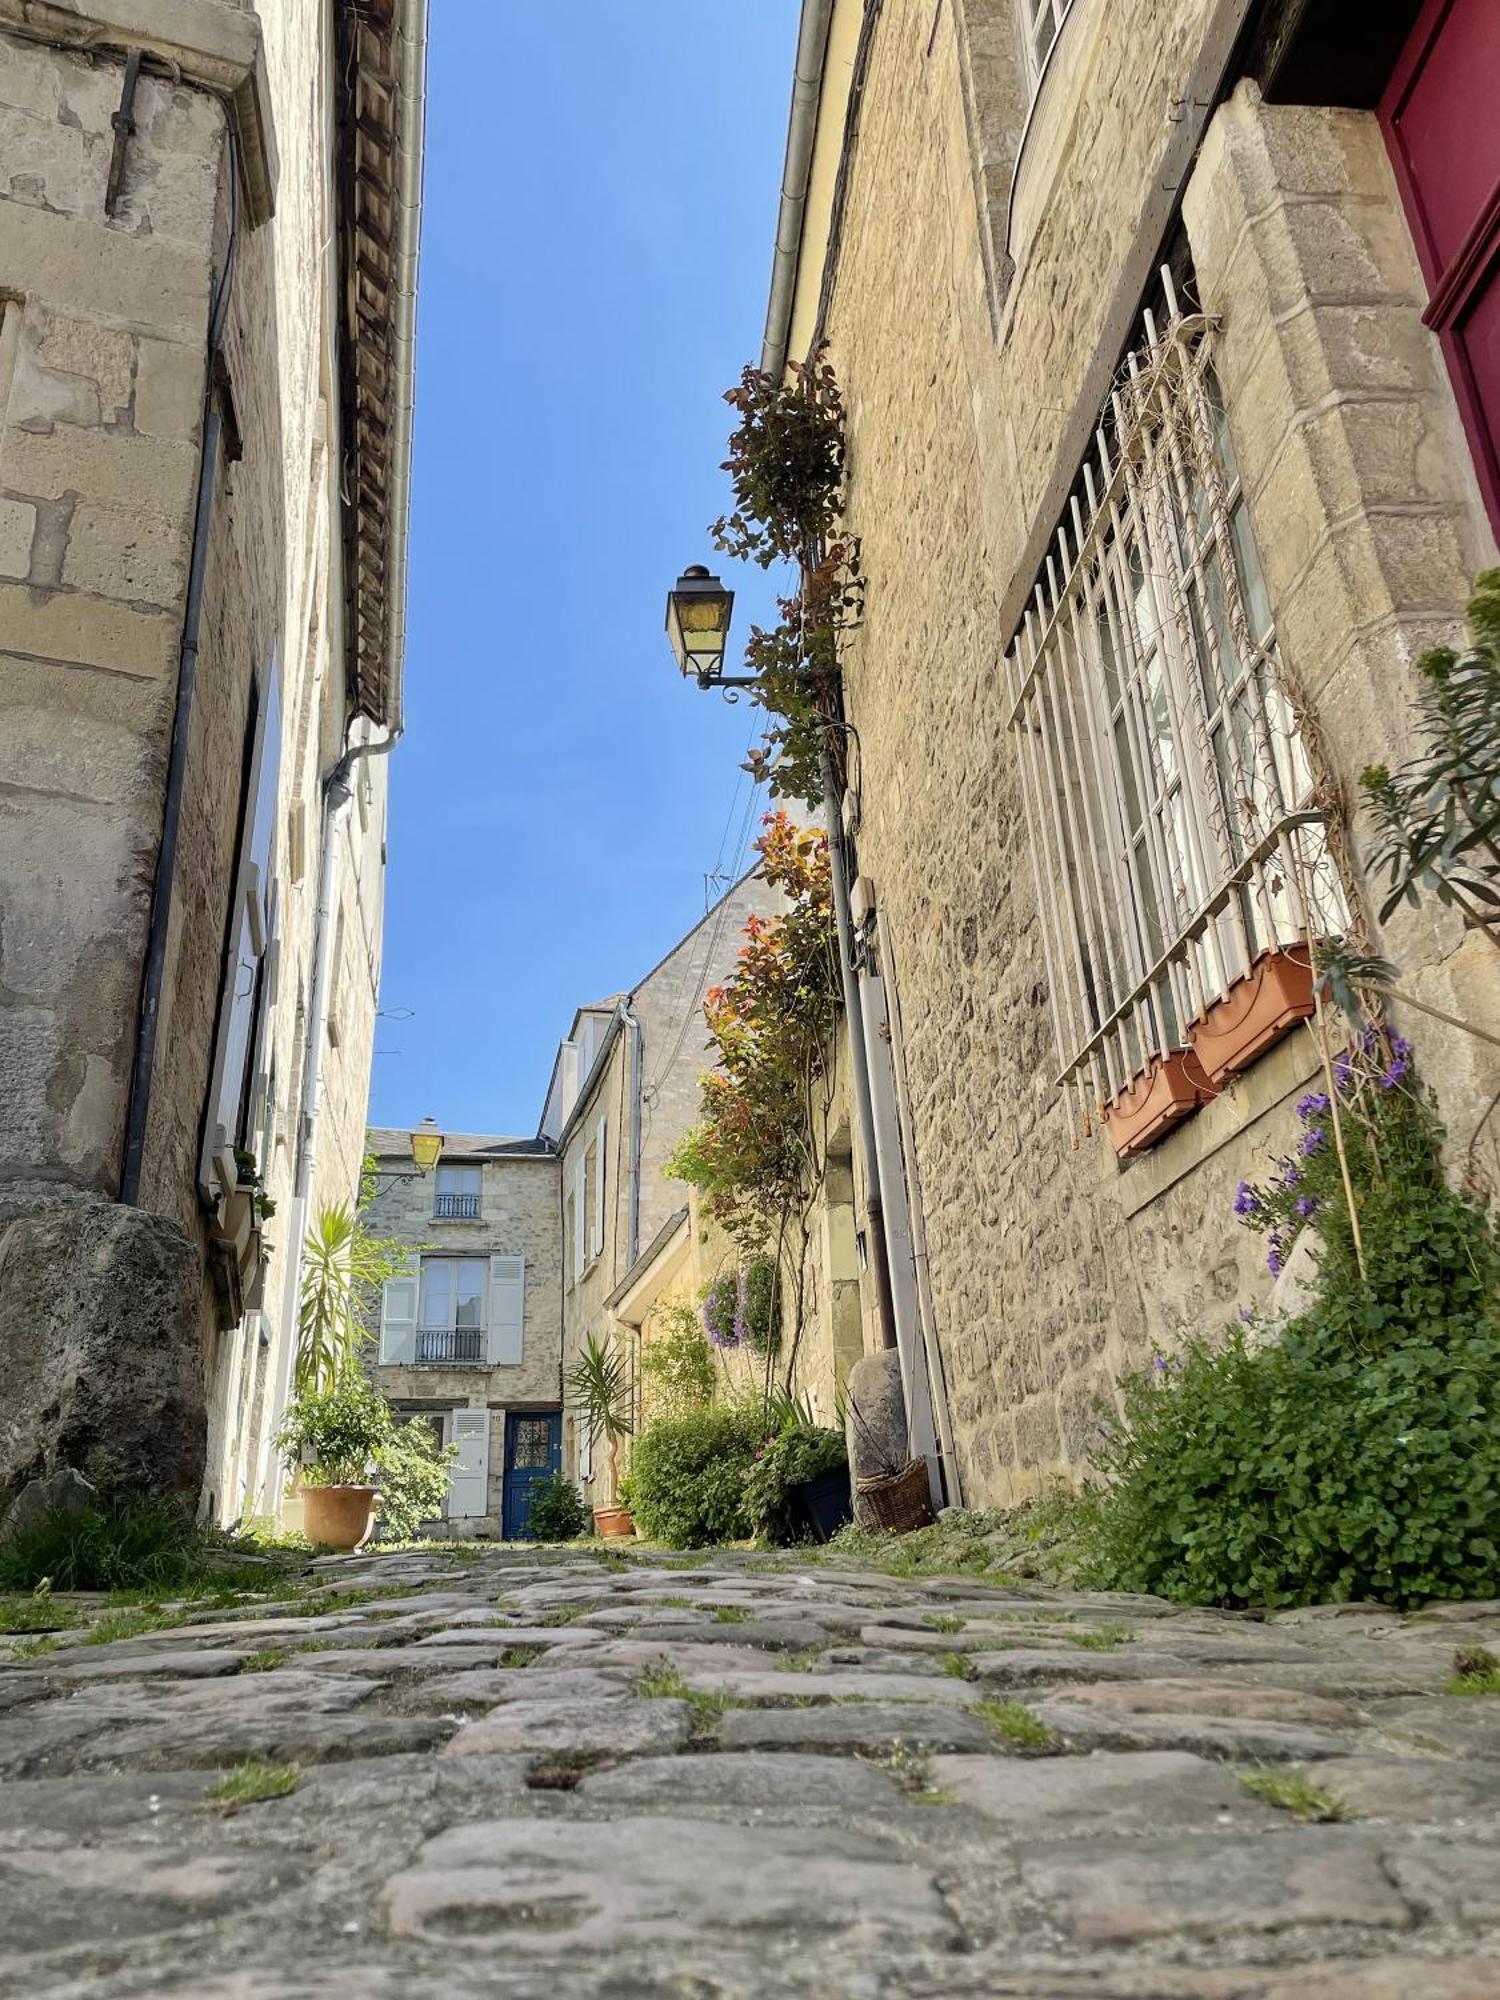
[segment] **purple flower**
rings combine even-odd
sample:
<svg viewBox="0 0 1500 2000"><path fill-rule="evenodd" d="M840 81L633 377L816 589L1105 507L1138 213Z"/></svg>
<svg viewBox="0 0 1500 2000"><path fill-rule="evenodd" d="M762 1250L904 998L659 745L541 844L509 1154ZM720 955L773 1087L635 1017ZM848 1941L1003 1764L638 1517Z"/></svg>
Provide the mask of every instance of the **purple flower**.
<svg viewBox="0 0 1500 2000"><path fill-rule="evenodd" d="M1267 1264L1269 1272L1273 1277L1279 1276L1283 1268L1283 1259L1277 1251L1272 1250L1267 1253Z"/></svg>
<svg viewBox="0 0 1500 2000"><path fill-rule="evenodd" d="M1296 1108L1298 1117L1305 1123L1327 1111L1330 1105L1330 1100L1326 1092L1309 1092L1300 1099Z"/></svg>
<svg viewBox="0 0 1500 2000"><path fill-rule="evenodd" d="M1304 1196L1298 1199L1295 1206L1297 1214L1305 1219L1309 1219L1317 1213L1319 1204L1314 1197Z"/></svg>
<svg viewBox="0 0 1500 2000"><path fill-rule="evenodd" d="M1261 1198L1255 1188L1246 1181L1241 1181L1238 1186L1234 1202L1234 1211L1237 1216L1245 1218L1259 1213L1262 1205Z"/></svg>
<svg viewBox="0 0 1500 2000"><path fill-rule="evenodd" d="M1382 1073L1379 1079L1379 1087L1387 1092L1399 1085L1409 1072L1410 1064L1406 1057L1398 1056Z"/></svg>
<svg viewBox="0 0 1500 2000"><path fill-rule="evenodd" d="M1239 1310L1239 1316L1242 1322L1248 1325L1253 1323L1254 1315L1250 1308L1242 1306Z"/></svg>
<svg viewBox="0 0 1500 2000"><path fill-rule="evenodd" d="M1327 1142L1327 1132L1322 1126L1314 1126L1304 1133L1299 1147L1304 1157L1310 1157L1319 1151Z"/></svg>
<svg viewBox="0 0 1500 2000"><path fill-rule="evenodd" d="M1162 1355L1158 1353L1153 1358L1153 1367L1157 1374L1161 1375L1166 1373L1168 1364Z"/></svg>
<svg viewBox="0 0 1500 2000"><path fill-rule="evenodd" d="M1282 1174L1278 1185L1281 1192L1288 1192L1300 1184L1302 1177L1301 1170L1290 1158L1282 1161Z"/></svg>
<svg viewBox="0 0 1500 2000"><path fill-rule="evenodd" d="M1346 1093L1350 1088L1355 1078L1355 1068L1352 1060L1348 1055L1339 1057L1334 1066L1334 1073L1336 1086L1340 1093Z"/></svg>

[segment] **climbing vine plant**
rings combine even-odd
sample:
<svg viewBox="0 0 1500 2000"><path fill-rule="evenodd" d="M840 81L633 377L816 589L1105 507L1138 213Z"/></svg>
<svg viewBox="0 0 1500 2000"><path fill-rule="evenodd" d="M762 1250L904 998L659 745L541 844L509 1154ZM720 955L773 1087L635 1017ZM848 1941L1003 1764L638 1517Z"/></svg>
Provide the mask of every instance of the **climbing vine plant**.
<svg viewBox="0 0 1500 2000"><path fill-rule="evenodd" d="M791 364L784 380L749 367L725 398L739 416L723 469L731 475L735 507L711 527L718 550L768 569L778 562L796 565L797 588L777 601L778 621L770 627L752 627L745 654L746 669L758 679L750 698L773 718L760 747L752 752L745 767L777 796L818 804L823 796L822 746L830 725L838 722L838 652L841 635L857 622L864 594L858 542L843 526L846 461L845 411L836 378L821 349L805 364ZM843 758L836 735L829 743L836 768Z"/></svg>
<svg viewBox="0 0 1500 2000"><path fill-rule="evenodd" d="M749 918L734 973L707 994L704 1010L715 1067L701 1078L698 1123L683 1137L668 1167L669 1174L699 1189L707 1213L751 1261L767 1252L790 1286L783 1318L794 1330L799 1325L812 1209L823 1181L832 1090L831 1055L838 991L838 973L828 845L823 832L796 826L784 810L768 814L757 847L765 880L787 898L781 915Z"/></svg>

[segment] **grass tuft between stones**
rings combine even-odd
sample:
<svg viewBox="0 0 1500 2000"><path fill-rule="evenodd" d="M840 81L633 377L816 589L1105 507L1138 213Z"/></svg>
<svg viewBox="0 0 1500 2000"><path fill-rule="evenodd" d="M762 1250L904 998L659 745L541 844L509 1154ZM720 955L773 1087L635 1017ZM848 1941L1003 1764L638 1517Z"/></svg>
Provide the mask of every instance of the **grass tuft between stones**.
<svg viewBox="0 0 1500 2000"><path fill-rule="evenodd" d="M1329 1823L1346 1821L1356 1817L1354 1811L1335 1793L1317 1785L1304 1770L1258 1766L1238 1773L1241 1786L1266 1803L1307 1823Z"/></svg>
<svg viewBox="0 0 1500 2000"><path fill-rule="evenodd" d="M1500 1657L1484 1646L1467 1646L1456 1649L1453 1658L1454 1677L1447 1683L1446 1692L1452 1695L1469 1696L1500 1695Z"/></svg>
<svg viewBox="0 0 1500 2000"><path fill-rule="evenodd" d="M296 1790L301 1781L301 1767L295 1763L279 1764L252 1758L237 1763L207 1793L209 1801L229 1812L247 1805L285 1796Z"/></svg>
<svg viewBox="0 0 1500 2000"><path fill-rule="evenodd" d="M707 1736L715 1730L722 1715L730 1710L748 1706L741 1698L727 1692L693 1689L675 1667L664 1665L644 1668L636 1683L636 1693L645 1698L679 1699L690 1706L692 1734L696 1737Z"/></svg>
<svg viewBox="0 0 1500 2000"><path fill-rule="evenodd" d="M262 1672L275 1670L284 1664L288 1656L284 1648L273 1646L264 1646L244 1655L241 1665L244 1672Z"/></svg>
<svg viewBox="0 0 1500 2000"><path fill-rule="evenodd" d="M992 1732L1014 1748L1036 1752L1051 1752L1061 1748L1061 1739L1038 1717L1020 1702L987 1698L975 1704L972 1712L990 1728Z"/></svg>

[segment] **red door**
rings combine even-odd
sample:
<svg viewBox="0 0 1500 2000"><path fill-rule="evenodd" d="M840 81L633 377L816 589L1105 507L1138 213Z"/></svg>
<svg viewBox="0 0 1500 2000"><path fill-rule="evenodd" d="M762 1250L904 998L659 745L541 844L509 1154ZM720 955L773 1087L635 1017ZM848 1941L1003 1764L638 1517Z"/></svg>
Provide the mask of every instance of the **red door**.
<svg viewBox="0 0 1500 2000"><path fill-rule="evenodd" d="M1380 115L1429 290L1430 302L1423 317L1442 342L1492 523L1500 536L1500 0L1428 0L1396 66L1380 106Z"/></svg>

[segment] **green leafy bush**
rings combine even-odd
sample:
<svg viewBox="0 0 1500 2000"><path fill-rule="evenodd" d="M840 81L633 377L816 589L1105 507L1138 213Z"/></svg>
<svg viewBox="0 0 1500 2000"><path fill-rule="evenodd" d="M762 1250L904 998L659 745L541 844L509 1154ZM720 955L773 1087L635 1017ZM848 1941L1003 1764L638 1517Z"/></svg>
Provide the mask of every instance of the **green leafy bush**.
<svg viewBox="0 0 1500 2000"><path fill-rule="evenodd" d="M528 1520L531 1539L548 1544L576 1540L590 1531L591 1517L577 1488L562 1475L556 1473L533 1484Z"/></svg>
<svg viewBox="0 0 1500 2000"><path fill-rule="evenodd" d="M754 1533L777 1544L788 1544L804 1537L806 1526L793 1499L793 1488L848 1463L844 1433L824 1426L797 1424L783 1430L763 1447L744 1476L745 1505Z"/></svg>
<svg viewBox="0 0 1500 2000"><path fill-rule="evenodd" d="M443 1516L450 1477L450 1469L457 1447L443 1444L428 1422L418 1420L395 1426L386 1442L378 1447L375 1455L380 1496L379 1520L387 1536L399 1540L413 1539L424 1523Z"/></svg>
<svg viewBox="0 0 1500 2000"><path fill-rule="evenodd" d="M372 1463L390 1443L394 1425L389 1404L359 1372L350 1372L334 1387L323 1392L298 1395L289 1406L274 1440L290 1466L300 1466L303 1480L308 1485L362 1484Z"/></svg>
<svg viewBox="0 0 1500 2000"><path fill-rule="evenodd" d="M653 1317L652 1328L640 1347L640 1371L648 1418L673 1417L708 1404L713 1398L717 1378L713 1358L699 1319L691 1306L679 1304L661 1308Z"/></svg>
<svg viewBox="0 0 1500 2000"><path fill-rule="evenodd" d="M1276 1269L1295 1228L1316 1222L1322 1243L1310 1307L1257 1344L1240 1325L1219 1344L1200 1341L1125 1382L1125 1429L1110 1429L1097 1459L1111 1486L1094 1500L1086 1581L1196 1602L1280 1604L1371 1598L1406 1606L1430 1598L1500 1593L1500 1247L1492 1217L1444 1178L1437 1121L1411 1074L1411 1050L1396 1037L1366 1035L1336 1066L1334 1079L1361 1234L1356 1242L1335 1161L1329 1093L1312 1091L1302 1102L1299 1147L1266 1189L1243 1185L1235 1206L1248 1223L1267 1232Z"/></svg>
<svg viewBox="0 0 1500 2000"><path fill-rule="evenodd" d="M748 1538L750 1525L745 1503L745 1478L763 1435L749 1412L733 1407L701 1409L647 1426L635 1442L630 1471L631 1504L641 1535L677 1549Z"/></svg>

